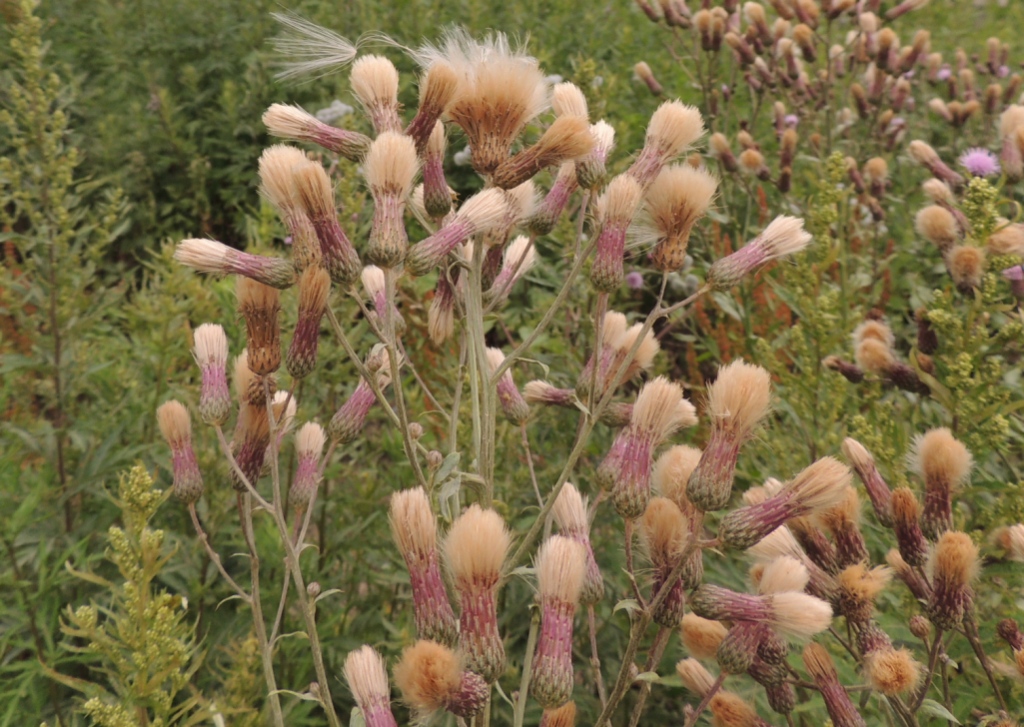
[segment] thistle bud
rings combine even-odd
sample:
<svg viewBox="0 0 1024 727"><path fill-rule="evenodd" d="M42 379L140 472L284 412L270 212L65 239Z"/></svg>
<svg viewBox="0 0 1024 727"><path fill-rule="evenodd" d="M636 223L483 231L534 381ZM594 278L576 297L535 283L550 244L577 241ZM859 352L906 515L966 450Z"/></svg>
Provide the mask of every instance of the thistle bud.
<svg viewBox="0 0 1024 727"><path fill-rule="evenodd" d="M478 674L464 670L458 656L446 646L429 640L421 640L404 650L401 659L394 669L395 681L406 702L418 719L424 719L440 709L445 709L463 719L471 719L485 706L491 689Z"/></svg>
<svg viewBox="0 0 1024 727"><path fill-rule="evenodd" d="M684 553L692 527L690 522L674 503L665 497L652 498L639 522L641 539L654 568L652 594L656 594L666 587L670 591L653 614L655 622L667 628L677 629L683 616L685 601L684 589L698 584L703 576L703 566L701 553L699 549L687 556L687 564L679 579L670 582L669 578Z"/></svg>
<svg viewBox="0 0 1024 727"><path fill-rule="evenodd" d="M643 189L635 179L627 174L616 176L610 183L606 191L598 200L597 205L600 232L597 239L595 257L590 273L590 280L600 292L612 292L621 285L624 277L623 262L625 251L626 233L643 197Z"/></svg>
<svg viewBox="0 0 1024 727"><path fill-rule="evenodd" d="M446 592L440 569L436 537L436 528L428 497L421 487L392 494L390 504L390 520L392 535L409 571L417 633L422 638L451 646L456 643L458 636L458 626Z"/></svg>
<svg viewBox="0 0 1024 727"><path fill-rule="evenodd" d="M290 504L303 513L312 501L321 479L320 459L325 441L325 433L318 423L308 422L299 429L295 437L297 458L298 462L296 472L288 494Z"/></svg>
<svg viewBox="0 0 1024 727"><path fill-rule="evenodd" d="M573 682L572 651L572 638L573 618L583 583L586 566L585 550L577 541L563 536L551 536L539 550L536 566L541 619L541 626L533 662L531 692L536 700L546 709L560 707L571 698Z"/></svg>
<svg viewBox="0 0 1024 727"><path fill-rule="evenodd" d="M223 328L215 324L201 324L194 333L195 347L192 354L201 370L202 380L199 407L200 416L205 423L212 425L221 425L226 421L230 407L230 394L227 382L226 366L228 354L228 344Z"/></svg>
<svg viewBox="0 0 1024 727"><path fill-rule="evenodd" d="M953 188L960 188L965 181L962 176L947 166L940 158L933 148L921 140L913 140L908 147L908 153L914 161L927 169L935 177L945 182Z"/></svg>
<svg viewBox="0 0 1024 727"><path fill-rule="evenodd" d="M905 561L898 549L891 549L886 555L886 561L893 571L908 588L916 599L925 601L929 598L931 589L929 585L920 574Z"/></svg>
<svg viewBox="0 0 1024 727"><path fill-rule="evenodd" d="M1008 560L1019 562L1024 562L1024 524L1014 524L1010 526L998 529L994 534L994 539L996 543L1006 554Z"/></svg>
<svg viewBox="0 0 1024 727"><path fill-rule="evenodd" d="M749 548L791 518L808 516L830 509L843 500L852 478L848 468L833 458L824 456L802 471L791 481L785 484L779 492L761 502L736 509L725 516L719 527L719 537L724 544L737 548Z"/></svg>
<svg viewBox="0 0 1024 727"><path fill-rule="evenodd" d="M232 452L241 474L254 487L261 473L270 439L270 428L264 386L271 383L263 377L254 375L249 366L247 349L235 359L233 379L240 407L232 442ZM246 486L233 467L231 473L233 488L237 491L246 491Z"/></svg>
<svg viewBox="0 0 1024 727"><path fill-rule="evenodd" d="M514 424L522 424L529 416L529 406L515 385L512 376L511 369L506 369L497 383L497 392L499 403L506 418ZM488 348L487 353L490 375L493 375L504 362L506 356L497 348Z"/></svg>
<svg viewBox="0 0 1024 727"><path fill-rule="evenodd" d="M330 275L331 281L343 287L353 282L360 272L360 261L355 249L338 222L332 184L326 171L320 164L309 161L294 170L294 180L298 198L305 214L312 223L318 240L323 265Z"/></svg>
<svg viewBox="0 0 1024 727"><path fill-rule="evenodd" d="M703 618L693 613L687 613L682 618L680 624L680 633L683 646L692 657L702 660L708 660L715 657L720 645L729 631L723 624L718 621Z"/></svg>
<svg viewBox="0 0 1024 727"><path fill-rule="evenodd" d="M649 237L656 241L651 257L656 269L666 272L679 270L683 267L690 235L694 225L706 212L716 192L717 180L704 170L695 169L686 164L664 167L652 184L645 197L643 213L640 223L641 237Z"/></svg>
<svg viewBox="0 0 1024 727"><path fill-rule="evenodd" d="M474 235L492 231L503 225L509 213L508 199L505 193L497 189L485 189L464 202L456 213L450 216L442 228L432 235L412 247L406 260L406 270L412 275L421 276L440 265L444 258L458 246Z"/></svg>
<svg viewBox="0 0 1024 727"><path fill-rule="evenodd" d="M708 389L707 409L711 422L711 434L700 460L687 485L687 498L699 509L705 511L721 509L729 502L736 463L740 447L752 434L758 424L768 412L771 398L770 375L762 368L737 360L721 369L716 380Z"/></svg>
<svg viewBox="0 0 1024 727"><path fill-rule="evenodd" d="M639 517L646 509L650 495L650 482L654 449L678 428L695 425L696 419L693 407L683 400L681 387L663 377L658 377L644 385L637 397L629 425L619 433L598 469L597 478L599 484L612 490L612 498L619 515L629 519Z"/></svg>
<svg viewBox="0 0 1024 727"><path fill-rule="evenodd" d="M455 69L444 60L436 59L426 70L420 83L419 105L416 116L406 129L405 134L413 138L419 155L423 157L427 153L429 139L437 131L436 126L456 95L460 79Z"/></svg>
<svg viewBox="0 0 1024 727"><path fill-rule="evenodd" d="M384 659L371 646L364 646L349 653L344 663L343 672L348 685L368 727L398 727L390 708L390 692Z"/></svg>
<svg viewBox="0 0 1024 727"><path fill-rule="evenodd" d="M716 654L717 661L723 672L734 674L743 674L753 665L756 658L758 647L767 635L770 627L760 622L736 621L720 644Z"/></svg>
<svg viewBox="0 0 1024 727"><path fill-rule="evenodd" d="M971 583L977 577L980 567L977 547L965 533L953 531L945 531L937 541L930 564L933 587L928 606L929 619L939 628L949 630L960 626L973 598Z"/></svg>
<svg viewBox="0 0 1024 727"><path fill-rule="evenodd" d="M450 212L452 205L452 195L444 174L444 158L446 147L446 140L443 122L437 121L422 153L423 163L423 204L424 210L432 219L441 220Z"/></svg>
<svg viewBox="0 0 1024 727"><path fill-rule="evenodd" d="M489 684L494 682L505 670L505 650L498 630L496 604L497 589L503 563L511 541L509 533L500 516L492 510L484 510L474 504L455 520L444 543L445 560L460 601L459 649L466 661L466 667L483 678Z"/></svg>
<svg viewBox="0 0 1024 727"><path fill-rule="evenodd" d="M971 454L962 443L955 439L947 428L938 428L916 438L911 460L914 471L925 481L925 503L921 521L924 534L933 541L938 539L942 532L952 529L952 497L968 480L972 464Z"/></svg>
<svg viewBox="0 0 1024 727"><path fill-rule="evenodd" d="M900 554L905 561L914 566L923 566L928 556L928 545L920 527L920 506L914 494L908 488L899 488L893 492L892 501L893 523Z"/></svg>
<svg viewBox="0 0 1024 727"><path fill-rule="evenodd" d="M570 408L574 406L575 393L574 389L564 389L556 387L548 382L539 380L527 382L522 393L527 403Z"/></svg>
<svg viewBox="0 0 1024 727"><path fill-rule="evenodd" d="M752 64L756 57L755 50L747 40L737 33L733 32L727 32L724 37L725 41L734 52L741 67L746 67Z"/></svg>
<svg viewBox="0 0 1024 727"><path fill-rule="evenodd" d="M589 524L587 514L587 500L581 496L577 488L571 483L566 482L553 506L553 514L560 531L583 547L586 561L582 585L579 600L581 604L588 605L596 603L602 599L604 594L603 577L595 558L589 535Z"/></svg>
<svg viewBox="0 0 1024 727"><path fill-rule="evenodd" d="M216 241L204 239L186 239L179 243L174 253L175 260L184 265L200 272L218 275L239 275L278 289L285 289L294 284L296 273L294 265L287 260L241 252Z"/></svg>
<svg viewBox="0 0 1024 727"><path fill-rule="evenodd" d="M286 359L286 368L293 378L297 380L309 375L316 366L321 320L326 310L330 288L330 276L325 269L310 267L299 278L299 300L297 321Z"/></svg>
<svg viewBox="0 0 1024 727"><path fill-rule="evenodd" d="M863 370L853 363L836 356L827 356L822 361L822 365L826 368L838 373L852 383L860 383L864 380L865 374Z"/></svg>
<svg viewBox="0 0 1024 727"><path fill-rule="evenodd" d="M179 501L191 506L201 498L203 491L203 481L192 445L190 416L185 406L174 399L161 405L157 410L157 419L161 433L172 451L173 494Z"/></svg>
<svg viewBox="0 0 1024 727"><path fill-rule="evenodd" d="M748 148L743 150L739 157L739 166L745 172L751 174L764 181L768 181L771 177L771 173L765 162L764 156L758 149L752 148Z"/></svg>
<svg viewBox="0 0 1024 727"><path fill-rule="evenodd" d="M389 314L396 330L400 332L405 329L405 322L395 302L388 303L386 285L386 274L384 270L373 265L369 265L363 268L360 278L379 325L383 326Z"/></svg>
<svg viewBox="0 0 1024 727"><path fill-rule="evenodd" d="M578 187L576 162L565 162L560 167L553 185L528 222L528 228L534 235L547 235L553 230L572 194Z"/></svg>
<svg viewBox="0 0 1024 727"><path fill-rule="evenodd" d="M314 116L297 106L278 104L272 104L263 115L262 120L271 136L290 140L316 144L353 162L360 162L368 150L371 142L370 138L360 133L334 127L320 121Z"/></svg>
<svg viewBox="0 0 1024 727"><path fill-rule="evenodd" d="M709 146L713 154L719 161L724 169L729 172L736 172L739 168L738 162L731 149L727 138L722 134L717 132L712 134L709 140Z"/></svg>
<svg viewBox="0 0 1024 727"><path fill-rule="evenodd" d="M327 432L332 441L338 444L347 444L355 440L362 431L367 416L376 399L373 389L365 379L361 378L359 382L347 401L338 409L329 422ZM389 368L383 367L377 374L377 383L379 388L385 389L391 380Z"/></svg>
<svg viewBox="0 0 1024 727"><path fill-rule="evenodd" d="M785 216L778 216L761 233L746 245L728 256L713 263L707 274L707 283L716 290L725 290L733 287L740 282L743 278L768 262L803 250L811 242L811 235L803 229L803 221L797 218Z"/></svg>
<svg viewBox="0 0 1024 727"><path fill-rule="evenodd" d="M846 438L842 444L842 452L854 469L864 485L878 520L884 527L891 527L893 523L892 514L891 491L879 472L872 455L862 444L851 438Z"/></svg>
<svg viewBox="0 0 1024 727"><path fill-rule="evenodd" d="M663 166L679 156L704 133L703 121L699 111L694 107L685 105L678 101L669 101L662 104L652 116L648 126L644 147L626 174L634 178L642 189L646 189L655 179Z"/></svg>
<svg viewBox="0 0 1024 727"><path fill-rule="evenodd" d="M494 185L503 189L511 189L520 185L547 167L582 158L593 150L595 143L585 116L563 116L556 119L535 144L503 162L494 170L491 180Z"/></svg>
<svg viewBox="0 0 1024 727"><path fill-rule="evenodd" d="M824 647L816 643L809 643L803 651L803 659L806 669L821 693L834 727L867 727L867 723L859 713L840 682L833 662Z"/></svg>
<svg viewBox="0 0 1024 727"><path fill-rule="evenodd" d="M374 213L368 248L368 258L375 264L383 268L393 268L404 260L408 244L407 235L403 219L403 213L419 164L414 143L409 137L393 132L386 132L379 135L371 146L363 165L363 170L374 201Z"/></svg>
<svg viewBox="0 0 1024 727"><path fill-rule="evenodd" d="M390 60L381 56L369 55L357 59L352 68L350 78L352 89L373 124L376 134L401 131L401 123L398 111L398 72Z"/></svg>
<svg viewBox="0 0 1024 727"><path fill-rule="evenodd" d="M660 83L656 79L649 65L645 61L640 61L634 65L634 71L635 77L645 84L653 95L657 96L662 94L664 90Z"/></svg>
<svg viewBox="0 0 1024 727"><path fill-rule="evenodd" d="M279 368L281 361L280 329L277 318L280 307L278 290L245 277L238 277L236 284L236 290L240 312L246 321L248 345L248 366L254 373L262 375L270 374Z"/></svg>

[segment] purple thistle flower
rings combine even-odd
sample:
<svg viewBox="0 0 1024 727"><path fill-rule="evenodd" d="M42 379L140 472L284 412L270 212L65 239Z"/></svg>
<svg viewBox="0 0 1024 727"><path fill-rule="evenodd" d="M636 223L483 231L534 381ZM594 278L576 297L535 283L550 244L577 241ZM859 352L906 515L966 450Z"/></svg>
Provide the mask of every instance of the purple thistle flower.
<svg viewBox="0 0 1024 727"><path fill-rule="evenodd" d="M644 282L642 274L636 271L632 271L625 276L625 281L628 287L633 290L639 290L643 288Z"/></svg>
<svg viewBox="0 0 1024 727"><path fill-rule="evenodd" d="M945 65L939 69L936 75L937 80L942 81L948 80L952 75L951 68L947 65Z"/></svg>
<svg viewBox="0 0 1024 727"><path fill-rule="evenodd" d="M794 128L798 125L799 121L799 117L795 114L787 114L784 118L784 123L786 127L790 128Z"/></svg>
<svg viewBox="0 0 1024 727"><path fill-rule="evenodd" d="M996 72L997 77L1002 78L1006 78L1010 73L1010 68L1006 64L999 66Z"/></svg>
<svg viewBox="0 0 1024 727"><path fill-rule="evenodd" d="M996 156L991 152L985 149L979 148L971 148L962 154L958 160L961 165L970 174L977 177L984 177L993 176L999 174L1001 170L999 162Z"/></svg>

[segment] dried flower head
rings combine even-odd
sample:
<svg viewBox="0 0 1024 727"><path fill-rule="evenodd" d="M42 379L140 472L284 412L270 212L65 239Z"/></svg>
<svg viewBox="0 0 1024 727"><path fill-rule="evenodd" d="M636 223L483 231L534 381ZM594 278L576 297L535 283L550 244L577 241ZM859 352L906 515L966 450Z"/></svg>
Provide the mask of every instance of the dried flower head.
<svg viewBox="0 0 1024 727"><path fill-rule="evenodd" d="M957 440L947 428L937 428L915 438L910 460L912 468L925 482L925 503L922 518L922 530L933 541L944 531L952 529L952 497L968 480L972 466L971 454L961 442Z"/></svg>
<svg viewBox="0 0 1024 727"><path fill-rule="evenodd" d="M413 246L409 252L406 262L406 270L413 275L424 275L441 264L442 260L459 245L465 243L470 237L497 229L505 224L510 212L508 195L501 190L491 188L479 192L465 201L456 212L447 219L443 227L434 234Z"/></svg>
<svg viewBox="0 0 1024 727"><path fill-rule="evenodd" d="M587 502L572 483L566 482L553 505L553 513L555 520L563 534L579 543L584 549L586 565L579 600L583 604L594 604L603 597L604 590L603 577L596 561L589 537L589 525L587 513Z"/></svg>
<svg viewBox="0 0 1024 727"><path fill-rule="evenodd" d="M457 71L446 61L439 59L429 65L422 76L420 84L419 105L416 115L404 132L414 140L418 153L423 157L427 151L432 136L437 132L441 117L449 107L458 91L459 79ZM443 124L440 132L443 140Z"/></svg>
<svg viewBox="0 0 1024 727"><path fill-rule="evenodd" d="M533 675L531 683L531 694L546 709L557 708L566 703L571 696L573 684L572 650L572 633L573 617L584 581L586 568L586 552L583 546L572 538L557 535L549 538L540 548L536 563L538 594L541 610L541 626L533 661Z"/></svg>
<svg viewBox="0 0 1024 727"><path fill-rule="evenodd" d="M679 156L704 133L703 119L698 109L692 106L688 106L677 100L662 103L652 116L648 125L644 147L630 168L627 172L644 188L648 187L655 179L663 166Z"/></svg>
<svg viewBox="0 0 1024 727"><path fill-rule="evenodd" d="M687 484L693 471L699 462L702 453L700 449L684 445L675 445L667 450L656 460L652 474L652 484L654 489L658 494L671 500L678 506L683 513L690 514L695 508L686 496Z"/></svg>
<svg viewBox="0 0 1024 727"><path fill-rule="evenodd" d="M701 663L696 658L688 658L677 663L676 670L686 688L695 694L702 697L709 693L714 686L715 679Z"/></svg>
<svg viewBox="0 0 1024 727"><path fill-rule="evenodd" d="M874 604L878 596L891 580L892 570L883 566L869 569L863 564L859 563L847 567L839 573L837 579L839 584L838 611L852 623L863 624L869 621L874 613Z"/></svg>
<svg viewBox="0 0 1024 727"><path fill-rule="evenodd" d="M489 695L490 689L478 675L464 670L460 658L446 646L427 640L421 640L404 650L401 659L394 669L394 678L405 702L409 704L417 718L424 719L437 710L444 708L461 718L467 719L476 715L484 705Z"/></svg>
<svg viewBox="0 0 1024 727"><path fill-rule="evenodd" d="M863 445L853 438L846 438L841 445L843 454L853 467L864 485L876 515L881 523L887 527L892 526L892 516L891 491L879 472L872 455Z"/></svg>
<svg viewBox="0 0 1024 727"><path fill-rule="evenodd" d="M278 258L252 254L236 250L217 241L205 239L185 239L179 243L174 253L174 257L177 262L201 272L218 275L233 274L250 278L264 284L280 289L289 288L295 281L295 268L290 261Z"/></svg>
<svg viewBox="0 0 1024 727"><path fill-rule="evenodd" d="M325 169L319 163L309 161L296 166L291 173L300 207L313 226L319 245L319 261L326 269L335 284L346 287L354 281L360 272L361 263L353 245L339 224L332 183Z"/></svg>
<svg viewBox="0 0 1024 727"><path fill-rule="evenodd" d="M682 268L686 255L688 241L694 225L706 212L716 192L717 180L707 171L686 164L668 166L662 169L645 196L643 211L631 233L640 243L654 242L655 246L651 254L656 268L665 271L673 271Z"/></svg>
<svg viewBox="0 0 1024 727"><path fill-rule="evenodd" d="M360 162L365 155L371 142L369 138L361 133L335 127L321 121L298 106L274 103L263 114L262 120L271 136L289 140L316 144L353 162Z"/></svg>
<svg viewBox="0 0 1024 727"><path fill-rule="evenodd" d="M936 204L924 208L918 212L915 218L915 229L917 233L936 246L942 254L947 252L960 240L960 232L953 214L942 206Z"/></svg>
<svg viewBox="0 0 1024 727"><path fill-rule="evenodd" d="M858 711L840 682L833 662L827 651L819 644L812 642L806 646L803 652L803 659L805 667L821 693L834 727L866 727L866 723Z"/></svg>
<svg viewBox="0 0 1024 727"><path fill-rule="evenodd" d="M545 168L585 157L593 150L595 143L585 116L566 115L558 117L535 144L501 163L494 169L491 180L494 185L503 189L511 189L520 185Z"/></svg>
<svg viewBox="0 0 1024 727"><path fill-rule="evenodd" d="M374 214L368 248L368 256L373 263L385 268L395 267L404 260L408 243L403 218L403 211L419 166L415 144L411 137L392 131L385 131L375 139L364 161L363 171L374 200Z"/></svg>
<svg viewBox="0 0 1024 727"><path fill-rule="evenodd" d="M213 425L221 425L226 421L230 408L230 393L228 388L226 367L228 355L228 343L224 330L219 324L201 324L195 331L193 355L201 371L202 379L199 407L200 416L205 423Z"/></svg>
<svg viewBox="0 0 1024 727"><path fill-rule="evenodd" d="M511 368L504 371L497 383L497 390L498 400L504 414L513 424L522 424L529 416L529 406L513 381ZM493 375L504 362L505 357L501 350L496 348L488 348L486 352L491 375Z"/></svg>
<svg viewBox="0 0 1024 727"><path fill-rule="evenodd" d="M601 229L597 240L595 257L590 274L591 281L600 292L612 292L622 284L624 275L623 264L627 231L637 211L643 196L643 187L629 174L623 174L612 179L603 195L599 198L596 206L598 218Z"/></svg>
<svg viewBox="0 0 1024 727"><path fill-rule="evenodd" d="M971 585L979 574L980 566L978 548L967 534L948 530L939 537L929 563L933 587L928 606L928 615L937 628L952 629L960 625L971 603L973 596Z"/></svg>
<svg viewBox="0 0 1024 727"><path fill-rule="evenodd" d="M372 123L377 134L401 131L401 122L398 111L398 73L392 62L383 56L367 55L359 58L352 66L350 81L353 92L359 100Z"/></svg>
<svg viewBox="0 0 1024 727"><path fill-rule="evenodd" d="M877 691L888 696L893 696L905 693L916 687L920 681L921 667L908 650L904 649L884 649L872 652L865 657L865 672L873 688Z"/></svg>
<svg viewBox="0 0 1024 727"><path fill-rule="evenodd" d="M692 657L702 660L709 660L714 658L722 641L728 633L728 629L718 621L705 619L693 613L687 613L682 618L680 624L680 633L683 646Z"/></svg>
<svg viewBox="0 0 1024 727"><path fill-rule="evenodd" d="M170 400L161 405L157 410L157 420L162 435L172 452L173 493L176 498L190 507L202 496L203 490L202 478L192 445L190 416L186 407L176 400Z"/></svg>
<svg viewBox="0 0 1024 727"><path fill-rule="evenodd" d="M280 308L280 296L278 290L246 277L237 277L236 288L239 310L246 322L248 346L248 366L254 373L262 375L270 374L279 368L281 361L280 327L278 321L278 315Z"/></svg>
<svg viewBox="0 0 1024 727"><path fill-rule="evenodd" d="M950 249L946 257L946 263L951 277L959 290L968 295L975 289L980 288L982 277L985 271L986 257L984 249L968 245L957 245Z"/></svg>

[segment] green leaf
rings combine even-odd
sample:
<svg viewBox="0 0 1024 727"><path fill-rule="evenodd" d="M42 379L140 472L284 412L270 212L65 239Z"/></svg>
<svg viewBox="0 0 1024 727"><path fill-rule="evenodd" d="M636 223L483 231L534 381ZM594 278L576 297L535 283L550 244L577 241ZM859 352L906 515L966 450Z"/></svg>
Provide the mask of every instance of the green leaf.
<svg viewBox="0 0 1024 727"><path fill-rule="evenodd" d="M639 610L640 606L636 599L622 599L614 606L613 613L617 612L620 610L625 610L630 611Z"/></svg>
<svg viewBox="0 0 1024 727"><path fill-rule="evenodd" d="M435 475L434 481L438 483L444 482L459 464L461 457L461 452L455 451L448 454L444 459L440 467Z"/></svg>
<svg viewBox="0 0 1024 727"><path fill-rule="evenodd" d="M920 712L947 720L957 725L962 724L942 704L932 699L926 699L921 703Z"/></svg>

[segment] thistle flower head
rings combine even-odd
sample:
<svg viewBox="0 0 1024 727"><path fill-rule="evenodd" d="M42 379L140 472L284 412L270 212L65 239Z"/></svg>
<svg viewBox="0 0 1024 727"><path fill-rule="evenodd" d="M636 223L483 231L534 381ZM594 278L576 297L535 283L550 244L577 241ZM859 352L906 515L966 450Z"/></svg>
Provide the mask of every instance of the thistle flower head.
<svg viewBox="0 0 1024 727"><path fill-rule="evenodd" d="M188 411L184 405L175 400L170 400L161 405L157 410L157 420L162 435L172 449L184 446L191 446L191 423Z"/></svg>
<svg viewBox="0 0 1024 727"><path fill-rule="evenodd" d="M364 108L378 133L399 131L398 104L397 96L399 79L397 70L391 61L383 56L373 55L361 56L353 65L350 77L352 90Z"/></svg>
<svg viewBox="0 0 1024 727"><path fill-rule="evenodd" d="M744 277L769 261L796 253L806 248L813 237L803 229L803 219L787 216L778 216L756 237L745 246L732 254L715 262L708 271L708 283L717 289L731 288Z"/></svg>
<svg viewBox="0 0 1024 727"><path fill-rule="evenodd" d="M1013 524L1011 526L999 529L995 534L994 538L999 547L1006 551L1006 557L1010 560L1020 562L1024 562L1024 524Z"/></svg>
<svg viewBox="0 0 1024 727"><path fill-rule="evenodd" d="M653 113L647 128L647 139L646 144L650 144L661 150L667 160L677 157L704 134L703 120L699 111L696 107L686 105L677 100L665 102Z"/></svg>
<svg viewBox="0 0 1024 727"><path fill-rule="evenodd" d="M686 164L664 167L655 179L645 197L644 210L631 232L638 242L654 241L656 245L652 255L660 270L676 270L682 267L685 259L688 242L693 226L706 212L717 190L717 180L707 171Z"/></svg>
<svg viewBox="0 0 1024 727"><path fill-rule="evenodd" d="M980 562L978 548L967 534L955 531L946 531L939 539L932 554L928 567L934 578L959 587L968 587L980 574Z"/></svg>
<svg viewBox="0 0 1024 727"><path fill-rule="evenodd" d="M893 696L907 692L917 686L920 680L921 672L920 665L906 648L897 650L891 648L874 651L865 656L865 673L874 689L887 696Z"/></svg>
<svg viewBox="0 0 1024 727"><path fill-rule="evenodd" d="M663 377L658 377L645 384L638 395L629 426L636 431L648 433L655 442L660 442L681 427L691 426L696 423L692 405L685 407L681 386Z"/></svg>
<svg viewBox="0 0 1024 727"><path fill-rule="evenodd" d="M459 658L451 649L432 641L420 640L405 649L393 672L395 682L401 693L405 702L419 715L426 715L444 707L458 690L462 682L462 665Z"/></svg>
<svg viewBox="0 0 1024 727"><path fill-rule="evenodd" d="M923 166L930 167L936 163L941 163L940 157L931 146L924 142L919 140L912 140L908 146L908 153L915 162Z"/></svg>
<svg viewBox="0 0 1024 727"><path fill-rule="evenodd" d="M306 422L297 432L295 437L297 454L300 459L304 458L318 460L322 453L326 438L324 430L318 423L312 422Z"/></svg>
<svg viewBox="0 0 1024 727"><path fill-rule="evenodd" d="M386 668L383 658L371 646L364 646L348 654L343 667L343 673L355 700L370 727L382 727L396 724L390 712L390 693Z"/></svg>
<svg viewBox="0 0 1024 727"><path fill-rule="evenodd" d="M770 374L759 366L736 360L720 369L716 381L708 388L707 401L707 412L714 425L730 430L740 438L746 438L767 414L770 408L771 400Z"/></svg>
<svg viewBox="0 0 1024 727"><path fill-rule="evenodd" d="M700 460L702 450L684 445L675 445L667 450L656 460L652 474L652 484L655 492L672 501L686 514L694 508L686 496L686 487L690 477Z"/></svg>
<svg viewBox="0 0 1024 727"><path fill-rule="evenodd" d="M409 194L419 165L414 142L411 138L399 133L390 131L382 133L374 140L364 161L363 171L368 184L375 195L384 194L397 197L404 200Z"/></svg>
<svg viewBox="0 0 1024 727"><path fill-rule="evenodd" d="M581 533L586 534L589 529L587 510L587 501L572 483L566 482L553 506L553 514L560 530L569 534Z"/></svg>
<svg viewBox="0 0 1024 727"><path fill-rule="evenodd" d="M303 151L295 147L281 144L277 144L264 149L259 160L260 192L284 215L292 213L298 205L299 201L295 187L294 176L297 170L311 162Z"/></svg>
<svg viewBox="0 0 1024 727"><path fill-rule="evenodd" d="M434 552L436 545L436 527L428 496L422 487L395 492L390 499L389 516L392 535L403 556L414 556L422 559Z"/></svg>
<svg viewBox="0 0 1024 727"><path fill-rule="evenodd" d="M709 660L714 658L719 646L728 633L728 629L720 622L715 620L705 619L693 613L688 613L683 616L680 625L680 633L683 646L692 657L702 660Z"/></svg>
<svg viewBox="0 0 1024 727"><path fill-rule="evenodd" d="M948 428L936 428L916 437L910 457L910 463L914 471L927 482L943 483L945 487L954 488L961 486L968 480L973 462L971 454L959 440L955 439Z"/></svg>
<svg viewBox="0 0 1024 727"><path fill-rule="evenodd" d="M462 590L472 590L492 587L497 583L504 560L511 542L511 537L502 517L492 510L485 510L474 504L459 516L452 525L443 546L447 564L456 585Z"/></svg>
<svg viewBox="0 0 1024 727"><path fill-rule="evenodd" d="M956 221L952 213L943 207L936 204L928 206L920 210L915 217L915 231L938 248L942 252L948 251L958 240L960 236Z"/></svg>
<svg viewBox="0 0 1024 727"><path fill-rule="evenodd" d="M837 577L839 588L839 610L849 621L857 623L865 623L872 617L875 603L879 594L890 582L893 572L890 568L883 566L868 569L862 562L850 566L841 571Z"/></svg>
<svg viewBox="0 0 1024 727"><path fill-rule="evenodd" d="M933 202L951 205L955 204L956 200L948 184L941 180L933 178L931 178L922 183L922 189L927 197Z"/></svg>
<svg viewBox="0 0 1024 727"><path fill-rule="evenodd" d="M1000 116L999 135L1004 139L1013 135L1020 128L1024 127L1024 106L1016 104L1012 104L1003 111Z"/></svg>
<svg viewBox="0 0 1024 727"><path fill-rule="evenodd" d="M867 161L864 165L863 173L866 180L870 182L884 182L888 177L888 165L885 159L878 157L873 157Z"/></svg>
<svg viewBox="0 0 1024 727"><path fill-rule="evenodd" d="M568 116L574 116L586 119L588 115L588 106L586 98L577 85L568 82L564 82L555 85L552 90L552 109L557 117Z"/></svg>
<svg viewBox="0 0 1024 727"><path fill-rule="evenodd" d="M228 415L230 407L230 395L227 382L226 366L228 355L228 345L226 336L222 327L216 324L202 324L195 330L193 355L201 370L202 384L200 396L199 411L202 420L209 424L223 424Z"/></svg>
<svg viewBox="0 0 1024 727"><path fill-rule="evenodd" d="M977 177L987 177L999 175L1001 169L999 161L995 154L985 149L979 148L970 148L959 156L958 160L961 166L971 175Z"/></svg>
<svg viewBox="0 0 1024 727"><path fill-rule="evenodd" d="M686 517L672 501L663 497L654 497L650 501L640 520L640 534L650 558L658 566L673 564L685 545L689 531L689 523Z"/></svg>
<svg viewBox="0 0 1024 727"><path fill-rule="evenodd" d="M540 727L575 727L577 709L574 701L570 701L559 707L551 709L545 709L541 718Z"/></svg>
<svg viewBox="0 0 1024 727"><path fill-rule="evenodd" d="M758 592L764 595L787 592L802 592L806 587L810 577L808 570L801 561L790 555L781 555L765 564L758 585Z"/></svg>
<svg viewBox="0 0 1024 727"><path fill-rule="evenodd" d="M783 592L771 595L773 611L772 627L782 635L795 640L803 640L823 631L832 623L832 608L827 602L804 593L794 592Z"/></svg>
<svg viewBox="0 0 1024 727"><path fill-rule="evenodd" d="M174 260L197 271L218 275L233 274L248 277L279 289L290 287L295 281L295 269L291 262L278 258L240 252L218 241L206 239L187 239L180 241L174 252Z"/></svg>
<svg viewBox="0 0 1024 727"><path fill-rule="evenodd" d="M575 606L578 602L584 579L586 564L586 553L582 545L575 540L564 536L554 535L547 539L538 552L536 564L538 595L542 602L549 599Z"/></svg>
<svg viewBox="0 0 1024 727"><path fill-rule="evenodd" d="M985 269L986 257L984 249L967 245L956 245L949 250L946 261L950 275L960 291L969 294L971 290L979 288Z"/></svg>
<svg viewBox="0 0 1024 727"><path fill-rule="evenodd" d="M216 366L220 368L226 366L228 355L228 342L223 327L217 324L202 324L195 330L194 337L195 346L193 352L196 362L200 367L209 366Z"/></svg>
<svg viewBox="0 0 1024 727"><path fill-rule="evenodd" d="M754 727L758 722L757 710L736 693L721 690L713 696L708 704L708 708L712 715L712 727Z"/></svg>
<svg viewBox="0 0 1024 727"><path fill-rule="evenodd" d="M857 326L854 331L852 336L855 347L865 340L872 339L879 341L890 347L895 346L895 337L892 331L887 324L880 320L871 319L867 319Z"/></svg>
<svg viewBox="0 0 1024 727"><path fill-rule="evenodd" d="M689 658L677 662L676 671L686 688L693 693L702 697L709 693L714 685L715 679L701 663L695 658Z"/></svg>

